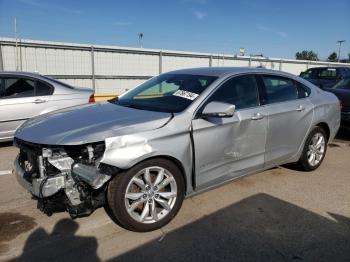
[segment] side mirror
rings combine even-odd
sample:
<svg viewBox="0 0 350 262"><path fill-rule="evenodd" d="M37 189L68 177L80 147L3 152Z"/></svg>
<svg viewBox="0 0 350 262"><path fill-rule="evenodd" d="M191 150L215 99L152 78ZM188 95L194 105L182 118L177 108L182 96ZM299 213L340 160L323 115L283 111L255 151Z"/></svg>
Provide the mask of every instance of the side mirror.
<svg viewBox="0 0 350 262"><path fill-rule="evenodd" d="M209 102L205 107L202 113L202 117L231 117L234 115L235 109L235 105L230 104L222 102Z"/></svg>

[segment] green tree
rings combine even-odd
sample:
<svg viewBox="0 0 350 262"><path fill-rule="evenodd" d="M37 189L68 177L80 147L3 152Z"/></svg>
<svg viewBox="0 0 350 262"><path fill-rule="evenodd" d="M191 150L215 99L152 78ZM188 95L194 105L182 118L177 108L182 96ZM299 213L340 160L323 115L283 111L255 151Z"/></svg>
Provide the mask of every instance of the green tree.
<svg viewBox="0 0 350 262"><path fill-rule="evenodd" d="M297 52L295 55L295 56L297 60L311 60L315 61L319 60L318 57L318 56L314 51L310 50L304 50L300 52Z"/></svg>
<svg viewBox="0 0 350 262"><path fill-rule="evenodd" d="M332 52L329 56L327 60L331 62L337 62L338 61L338 57L336 52Z"/></svg>

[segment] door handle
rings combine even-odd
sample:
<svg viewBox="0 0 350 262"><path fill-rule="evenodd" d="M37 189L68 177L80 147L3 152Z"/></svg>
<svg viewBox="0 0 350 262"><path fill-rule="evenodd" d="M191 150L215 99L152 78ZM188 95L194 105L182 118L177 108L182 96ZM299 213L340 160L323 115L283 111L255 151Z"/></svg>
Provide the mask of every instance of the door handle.
<svg viewBox="0 0 350 262"><path fill-rule="evenodd" d="M36 99L32 102L38 104L40 103L44 103L48 101L44 99Z"/></svg>
<svg viewBox="0 0 350 262"><path fill-rule="evenodd" d="M259 120L264 118L265 116L263 114L259 113L255 113L251 118L253 120Z"/></svg>
<svg viewBox="0 0 350 262"><path fill-rule="evenodd" d="M305 107L301 105L300 105L295 109L300 112L305 110Z"/></svg>

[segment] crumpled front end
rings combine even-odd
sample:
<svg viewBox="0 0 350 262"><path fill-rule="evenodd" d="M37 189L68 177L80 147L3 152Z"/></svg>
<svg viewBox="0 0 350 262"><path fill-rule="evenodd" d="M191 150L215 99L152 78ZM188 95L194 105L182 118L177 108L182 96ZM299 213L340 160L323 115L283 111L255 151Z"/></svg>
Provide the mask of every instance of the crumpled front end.
<svg viewBox="0 0 350 262"><path fill-rule="evenodd" d="M15 161L15 167L14 172L19 183L31 193L38 201L38 207L45 213L49 215L55 212L64 211L68 211L72 217L76 217L88 215L97 208L104 205L105 199L106 182L110 180L115 173L120 172L118 168L107 165L100 162L104 152L105 146L104 142L75 146L49 146L30 143L19 139L15 139L15 145L21 150Z"/></svg>

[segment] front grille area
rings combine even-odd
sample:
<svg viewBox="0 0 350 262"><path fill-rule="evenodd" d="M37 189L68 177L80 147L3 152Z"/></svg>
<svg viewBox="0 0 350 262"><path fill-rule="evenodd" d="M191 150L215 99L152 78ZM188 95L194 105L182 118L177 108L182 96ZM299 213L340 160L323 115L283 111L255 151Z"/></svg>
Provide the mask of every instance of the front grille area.
<svg viewBox="0 0 350 262"><path fill-rule="evenodd" d="M21 149L20 151L19 158L18 157L19 164L25 172L31 175L38 173L38 158L36 154L32 151L26 150Z"/></svg>
<svg viewBox="0 0 350 262"><path fill-rule="evenodd" d="M17 139L14 140L15 144L20 148L20 152L18 160L19 164L26 173L26 177L37 178L39 178L39 170L38 157L42 154L42 150L43 146L41 145L32 143ZM55 175L61 172L51 165L44 158L43 163L45 167L45 173L51 175Z"/></svg>
<svg viewBox="0 0 350 262"><path fill-rule="evenodd" d="M32 144L25 142L21 140L15 139L15 144L19 147L20 151L18 159L19 164L21 167L26 173L27 177L31 177L32 178L37 177L39 172L38 165L38 157L41 153L41 148L37 145Z"/></svg>

